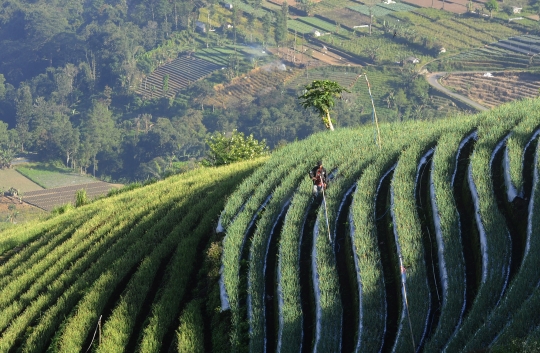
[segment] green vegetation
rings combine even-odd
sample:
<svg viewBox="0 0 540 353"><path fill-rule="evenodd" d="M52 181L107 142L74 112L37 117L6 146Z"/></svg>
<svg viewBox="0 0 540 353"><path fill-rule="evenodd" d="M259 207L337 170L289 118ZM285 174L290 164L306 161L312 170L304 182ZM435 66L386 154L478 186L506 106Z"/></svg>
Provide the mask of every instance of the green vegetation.
<svg viewBox="0 0 540 353"><path fill-rule="evenodd" d="M96 181L93 178L75 173L74 171L67 168L44 164L33 164L35 165L24 166L20 166L16 168L17 171L43 188L54 188L58 187L83 184L90 183Z"/></svg>
<svg viewBox="0 0 540 353"><path fill-rule="evenodd" d="M397 227L395 231L402 253L404 264L407 269L409 302L416 344L432 337L424 337L428 312L426 300L428 289L426 282L427 271L421 254L425 252L421 233L418 227L420 223L410 211L416 208L410 205L414 197L416 167L420 153L438 140L438 135L445 131L452 132L454 154L460 137L475 126L479 126L479 142L472 160L472 175L480 200L479 209L487 231L498 236L486 240L490 254L480 267L488 269L490 275L485 280L461 329L451 342L449 347L459 342L462 332L474 332L482 321L478 317L488 315L495 305L498 298L492 293L503 293L505 284L508 279L508 262L506 226L494 204L493 198L483 190L489 190L490 172L476 172L478 155L484 150L492 150L503 134L521 119L527 106L538 102L527 101L519 105L505 106L493 112L480 115L472 119L459 118L460 122L448 120L430 124L429 130L425 130L412 123L393 125L382 124L381 129L383 149L378 177L372 179L375 187L383 172L395 162L400 151L411 143L410 149L403 153L392 181L395 194L394 219ZM295 178L295 171L281 179L281 186L264 185L264 189L272 188L274 192L270 201L263 210L258 209L268 192L256 187L257 176L253 176L249 183L255 192L234 220L226 228L227 235L224 251L224 278L233 318L233 349L241 351L244 343L248 341L244 321L250 324L250 346L254 351L262 344L264 327L264 296L273 294L264 291L262 282L266 248L270 231L289 196L290 185ZM315 335L313 343L319 347L332 347L335 338L340 336L340 321L339 294L334 259L329 247L324 211L320 208L317 217L319 224L314 246L316 278L323 279L313 283L321 294L316 299L316 318L319 329ZM365 286L369 279L374 279L373 283L380 288L381 274L373 260L369 260L369 272L361 272L362 290L369 294L369 311L365 311L363 331L368 335L360 340L373 347L380 346L382 336L375 336L372 332L384 332L383 328L372 330L371 326L380 325L384 313L384 292L373 297L373 290ZM436 340L432 344L440 345L450 338L463 312L463 282L458 283L460 276L463 281L463 271L459 276L449 281L449 286L461 289L444 299L444 314L438 322L441 327ZM297 323L299 317L299 300L298 277L281 268L283 298L284 306L281 311L290 306L294 327L282 321L283 328L277 327L277 331L290 336L302 329ZM328 192L329 223L333 224L336 201L342 199L338 195L346 189L347 183L339 179L341 172L345 176L356 169L349 169L347 162L333 152L325 155L331 165L339 168L338 180ZM302 214L307 206L307 200L301 201L302 208L298 209L296 197L293 197L293 205L288 209L296 214L294 219L287 215L281 240L290 244L292 235L289 229L299 230L302 225ZM462 262L460 240L454 238L445 246L446 252L442 254L450 264ZM405 317L401 316L399 320L401 328L395 337L397 349L404 349L411 344ZM248 279L241 274L241 248L250 247L250 263ZM345 136L345 131L338 129L339 155L348 156L347 151L351 138ZM368 235L362 235L363 231L376 232L374 225L367 229L355 222L355 239L373 239ZM237 201L234 194L228 202L235 203L229 214L236 212L249 192L245 190ZM250 233L253 218L261 211L252 240L244 238ZM298 158L300 152L310 148L311 138L298 145L298 152L291 154ZM288 263L295 268L297 259L291 255L299 251L294 249L280 264ZM448 154L443 171L452 172L454 155ZM241 288L247 288L248 316L240 304L244 295ZM446 200L452 196L441 192L442 216L447 213ZM369 159L369 153L376 153L376 147L373 143L362 156ZM357 243L356 249L378 249L368 245L371 240L367 244ZM444 231L448 232L453 219L442 221ZM408 165L406 182L401 176L404 167ZM357 250L362 264L365 252ZM481 160L489 165L489 154ZM270 180L274 180L278 174L273 170ZM441 234L443 241L453 235ZM408 185L407 192L401 191L402 185ZM413 150L416 157L407 157ZM307 165L296 169L307 170ZM285 254L285 249L281 248L280 253ZM363 212L371 213L367 207ZM285 165L290 163L280 159ZM361 190L370 190L364 186ZM319 148L326 148L320 143ZM283 346L290 346L282 341ZM454 237L458 234L454 229ZM286 170L284 166L279 170Z"/></svg>
<svg viewBox="0 0 540 353"><path fill-rule="evenodd" d="M531 280L534 276L536 242L533 228L528 229L528 250L517 273L508 279L509 250L513 240L506 235L507 221L500 213L493 192L491 157L495 148L505 148L501 141L511 131L525 142L538 127L539 101L525 100L470 117L462 116L430 122L381 123L382 150L373 142L374 127L323 132L275 151L269 159L259 159L217 168L201 168L154 183L124 191L27 226L9 228L0 234L0 311L0 349L7 352L17 346L24 352L51 350L70 352L86 349L101 315L102 328L101 345L94 341L92 349L105 352L122 350L159 351L171 347L180 351L258 351L279 341L283 351L297 351L300 344L319 350L339 350L340 344L377 352L381 347L407 350L411 345L407 319L401 303L399 257L403 259L412 327L416 345L426 342L426 349L481 349L501 332L496 345L507 346L515 339L527 340L529 328L538 326L537 318L523 314L537 310L538 295ZM477 192L475 202L484 230L478 230L480 244L473 259L464 259L460 231L465 216L471 229L464 229L473 238L479 223L465 213L458 217L453 180L456 170L456 153L462 139L476 129L478 137L470 163L470 179L463 193ZM307 171L320 158L335 175L323 200L312 199ZM480 267L486 274L463 319L464 268ZM348 334L342 326L344 296L359 298ZM338 248L335 241L342 213L349 216L350 241ZM430 241L443 242L442 250L430 255L425 230L433 226L435 212L441 221ZM222 273L230 311L219 312L219 257L224 265ZM354 267L351 287L339 285L345 274L338 270L338 259ZM435 275L442 284L440 313L432 306L434 289L430 276ZM313 299L307 299L301 276L307 270L314 289ZM432 165L419 168L422 155L435 146ZM212 233L221 210L220 223L226 234L221 252L221 234ZM534 203L538 197L537 170L534 180L523 174L524 183L534 184ZM344 206L345 195L356 185L351 206ZM312 343L301 340L309 326L313 328ZM531 228L537 223L531 204ZM273 310L275 320L269 321L268 310ZM307 252L309 261L301 261L301 254ZM431 331L426 324L434 314ZM483 231L491 235L482 241ZM304 315L308 308L314 315Z"/></svg>
<svg viewBox="0 0 540 353"><path fill-rule="evenodd" d="M7 347L13 339L21 340L23 351L43 350L55 332L54 344L60 350L83 344L98 318L84 309L103 306L116 287L114 280L119 280L139 262L141 263L125 290L124 301L118 302L110 318L105 320L102 347L119 344L127 331L116 331L122 327L131 310L139 310L143 305L131 306L132 299L144 300L154 277L149 275L163 262L159 259L170 258L171 262L166 270L161 294L157 296L150 317L158 316L159 331L152 330L154 318L144 327L143 346L148 332L155 332L160 343L165 330L175 330L172 326L179 313L179 288L190 289L185 281L190 281L197 258L197 248L205 245L215 216L223 206L226 193L244 177L260 164L260 160L218 169L202 169L112 197L101 200L53 218L33 228L13 228L2 234L3 243L12 248L21 234L34 233L28 245L16 255L9 256L0 269L6 273L2 276L3 308L2 322L14 324L7 328L3 326L0 346ZM187 202L201 193L205 193L209 196L194 204ZM31 332L24 328L39 314L40 318ZM29 284L28 279L40 273L40 280ZM93 283L94 290L84 294L87 283ZM38 295L45 287L49 288L46 295ZM157 248L147 246L152 238ZM102 272L105 268L115 268L114 272ZM59 293L63 293L61 302L55 300ZM4 301L18 295L18 300ZM183 219L178 224L172 219ZM173 239L182 239L177 245ZM110 328L114 333L109 339ZM127 309L122 303L130 303ZM115 326L115 320L123 323ZM117 264L110 267L111 261Z"/></svg>
<svg viewBox="0 0 540 353"><path fill-rule="evenodd" d="M90 182L89 174L106 180L153 181L133 184L91 203L81 189L75 205L58 206L48 217L19 226L13 224L26 219L25 210L17 204L0 204L0 249L0 352L61 352L92 351L188 352L337 351L404 351L423 345L423 351L534 350L539 341L540 331L538 282L538 142L530 136L540 128L539 100L525 100L470 117L461 116L462 108L429 87L424 71L519 69L537 70L540 39L535 20L511 21L508 5L499 11L496 0L483 5L490 14L458 14L400 3L389 4L344 0L300 1L280 6L266 1L232 2L232 9L211 1L171 0L87 3L16 0L4 3L0 19L0 169L10 169L14 156L30 156L39 163L16 167L20 173L45 188ZM323 199L312 198L307 171L321 158L334 177ZM364 72L369 79L380 125L381 141L376 145L370 96L361 76ZM498 183L505 176L521 198L509 201ZM465 137L472 155L457 158ZM19 187L2 175L0 188ZM525 5L524 15L535 14L537 5ZM103 326L98 341L92 338L97 324ZM314 121L314 110L331 134ZM402 287L406 285L408 310L404 305ZM499 168L501 152L508 163ZM352 27L369 26L369 33ZM350 67L327 64L350 62ZM323 36L310 35L317 28Z"/></svg>
<svg viewBox="0 0 540 353"><path fill-rule="evenodd" d="M210 166L217 166L234 163L240 161L254 159L268 154L268 149L264 140L260 142L254 139L252 135L245 137L244 134L235 130L229 137L224 134L217 133L211 136L207 141L209 148L208 155L203 164Z"/></svg>

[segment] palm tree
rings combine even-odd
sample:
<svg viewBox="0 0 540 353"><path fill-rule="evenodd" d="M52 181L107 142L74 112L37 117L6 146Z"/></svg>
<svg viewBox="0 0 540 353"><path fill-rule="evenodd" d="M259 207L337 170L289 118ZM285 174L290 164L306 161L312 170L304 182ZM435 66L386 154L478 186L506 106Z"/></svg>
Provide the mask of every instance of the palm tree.
<svg viewBox="0 0 540 353"><path fill-rule="evenodd" d="M303 108L313 107L317 111L327 129L333 131L334 129L330 116L330 110L335 104L334 99L340 97L343 91L352 92L347 89L340 86L337 82L328 80L316 80L305 87L305 93L297 98L304 101L299 102Z"/></svg>

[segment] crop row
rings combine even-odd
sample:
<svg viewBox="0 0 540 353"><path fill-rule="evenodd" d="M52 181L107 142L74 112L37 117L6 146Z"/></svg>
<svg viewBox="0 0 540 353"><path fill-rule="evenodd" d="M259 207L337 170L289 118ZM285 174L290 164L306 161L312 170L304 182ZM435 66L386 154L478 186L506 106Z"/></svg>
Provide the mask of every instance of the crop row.
<svg viewBox="0 0 540 353"><path fill-rule="evenodd" d="M259 207L268 196L271 190L279 185L284 176L290 172L290 168L295 165L302 166L307 169L310 163L314 163L313 158L322 157L322 146L318 145L311 152L311 158L307 156L307 151L302 154L291 154L288 148L283 148L280 154L286 158L281 159L279 164L275 163L276 159L266 164L264 168L259 168L260 172L247 179L240 187L239 196L232 195L228 202L235 206L230 207L226 206L225 210L231 210L222 215L222 224L226 231L224 242L223 263L224 263L223 280L225 284L229 303L232 311L232 339L233 349L238 349L242 338L241 327L242 316L240 309L241 294L239 290L240 286L240 260L245 241L245 236L252 219L259 211ZM246 203L245 198L251 193L257 184L259 185ZM243 210L234 218L235 213L243 206ZM260 184L260 178L265 178L265 182ZM289 152L288 156L282 153Z"/></svg>
<svg viewBox="0 0 540 353"><path fill-rule="evenodd" d="M116 239L106 235L110 232L114 232L120 234L134 224L139 218L135 216L133 220L119 219L114 225L103 227L90 235L76 246L72 248L69 243L59 248L63 248L70 249L70 253L58 258L49 268L40 275L35 277L37 278L26 291L19 281L14 281L15 286L6 286L5 289L12 289L9 287L18 287L24 290L17 298L17 300L12 300L9 305L3 308L3 314L0 326L2 330L6 328L12 320L24 310L24 308L34 301L45 288L53 283L60 277L64 277L63 285L68 286L72 284L80 274L86 270L89 265L99 257L102 251L102 246L107 247L112 245ZM62 288L56 288L48 293L52 298L60 293L56 291ZM9 298L11 293L6 293L4 297ZM115 224L120 222L120 227Z"/></svg>
<svg viewBox="0 0 540 353"><path fill-rule="evenodd" d="M119 282L130 270L136 263L147 257L151 249L139 249L131 247L133 254L128 253L115 261L116 265L110 266L116 271L103 271L91 286L94 290L87 293L77 305L76 314L67 320L61 331L57 342L59 351L68 352L78 350L92 327L92 323L97 320L97 313L102 311L113 290ZM188 226L195 220L199 218L203 210L208 210L213 198L200 198L198 204L186 204L184 209L178 209L178 206L171 208L164 208L169 211L157 219L160 219L144 235L148 240L157 243L154 252L169 251L176 237L182 234L182 227ZM219 179L211 176L202 177L194 183L186 184L179 183L173 186L180 192L172 192L172 194L181 194L190 199L189 194L201 196L207 194L211 188L219 187L219 181L229 177L234 170L229 170L229 173L223 173ZM180 229L180 232L175 232L174 229ZM190 246L189 251L195 250Z"/></svg>
<svg viewBox="0 0 540 353"><path fill-rule="evenodd" d="M430 175L430 192L433 220L437 242L437 251L442 292L442 303L438 322L438 326L425 346L425 351L440 351L442 347L449 339L462 320L466 302L465 266L463 257L459 215L457 211L453 191L456 186L455 178L458 171L458 158L463 158L460 154L467 142L473 139L472 133L463 139L464 135L471 126L464 123L463 129L445 134L438 140L433 160L432 169Z"/></svg>
<svg viewBox="0 0 540 353"><path fill-rule="evenodd" d="M352 292L356 289L343 287L339 283L348 282L348 278L341 279L338 277L348 277L343 268L338 273L337 264L337 257L345 257L345 261L350 261L346 256L347 250L344 245L339 245L336 241L340 212L349 213L343 206L347 192L352 192L352 188L363 169L377 156L377 150L372 149L371 131L367 130L363 134L361 142L356 144L354 153L349 153L345 150L341 149L330 157L331 165L337 167L337 174L326 194L318 211L313 235L312 272L314 280L316 307L316 330L314 340L314 351L332 351L339 350L344 343L345 334L349 327L343 327L344 309L351 310L351 307L345 308L344 296L354 297L354 293L341 293L347 289ZM357 157L362 154L362 158Z"/></svg>
<svg viewBox="0 0 540 353"><path fill-rule="evenodd" d="M538 132L533 135L533 130L537 128L540 124L539 116L533 115L528 119L527 119L516 127L507 141L505 152L505 165L507 167L510 178L508 188L509 201L513 201L514 197L517 196L524 197L523 182L523 168L525 164L524 157L524 150L531 140L537 137ZM511 189L513 193L510 192Z"/></svg>
<svg viewBox="0 0 540 353"><path fill-rule="evenodd" d="M407 347L421 345L426 333L430 311L436 309L431 307L431 296L435 294L430 292L427 280L427 262L424 255L427 251L424 247L423 232L421 226L421 220L417 210L422 210L417 205L417 190L421 169L417 167L421 161L422 155L425 151L427 146L433 145L436 136L430 134L416 144L411 146L402 153L393 176L391 188L391 213L394 224L394 231L398 252L402 274L406 274L406 280L402 284L407 293L403 300L408 302L405 306L401 317L394 350L398 352L405 351ZM411 332L404 327L409 319L412 323ZM415 340L411 342L411 333Z"/></svg>

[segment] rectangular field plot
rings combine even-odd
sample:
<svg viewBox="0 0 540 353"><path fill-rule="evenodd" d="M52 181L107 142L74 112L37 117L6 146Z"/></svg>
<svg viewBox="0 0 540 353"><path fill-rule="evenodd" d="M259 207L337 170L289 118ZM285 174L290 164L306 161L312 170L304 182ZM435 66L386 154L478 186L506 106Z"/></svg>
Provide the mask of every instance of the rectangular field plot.
<svg viewBox="0 0 540 353"><path fill-rule="evenodd" d="M66 171L60 169L35 167L31 168L25 167L17 167L18 172L42 187L47 189L52 188L91 183L96 181L90 177Z"/></svg>
<svg viewBox="0 0 540 353"><path fill-rule="evenodd" d="M42 190L42 187L32 181L14 169L7 169L3 170L0 170L0 189L7 190L13 187L21 192L26 192L38 190Z"/></svg>
<svg viewBox="0 0 540 353"><path fill-rule="evenodd" d="M339 23L352 28L355 26L369 24L369 17L356 11L346 8L336 9L324 13L324 16Z"/></svg>
<svg viewBox="0 0 540 353"><path fill-rule="evenodd" d="M292 31L296 31L298 33L303 34L307 34L311 33L314 29L314 27L305 23L301 22L297 20L288 20L287 23L288 29Z"/></svg>
<svg viewBox="0 0 540 353"><path fill-rule="evenodd" d="M371 10L372 15L377 17L384 16L395 11L378 6L374 6ZM364 5L355 5L353 6L349 6L348 8L354 11L356 11L364 15L369 16L370 14L370 9L368 6Z"/></svg>
<svg viewBox="0 0 540 353"><path fill-rule="evenodd" d="M333 24L325 21L321 19L313 17L300 17L299 20L303 22L328 32L335 32L336 30L336 25ZM342 28L341 31L346 31L346 30Z"/></svg>
<svg viewBox="0 0 540 353"><path fill-rule="evenodd" d="M425 7L426 8L431 7L433 2L433 8L438 9L438 10L443 9L446 11L459 14L466 13L468 9L463 5L456 3L448 2L444 2L440 0L425 0L404 0L404 2L421 7Z"/></svg>
<svg viewBox="0 0 540 353"><path fill-rule="evenodd" d="M99 196L106 195L110 189L119 187L117 185L111 184L99 181L100 182L95 182L71 186L49 189L30 192L26 193L23 198L23 201L50 212L54 207L63 205L67 203L75 204L76 195L77 191L82 189L86 190L88 199L93 199Z"/></svg>
<svg viewBox="0 0 540 353"><path fill-rule="evenodd" d="M146 97L158 97L163 96L172 97L180 90L212 73L214 71L220 69L223 65L223 57L217 53L212 56L209 54L206 56L202 50L198 55L192 56L182 56L173 61L162 66L157 69L144 79L139 88L136 92ZM169 78L168 83L168 87L164 87L164 78L166 74ZM199 54L202 58L197 57Z"/></svg>
<svg viewBox="0 0 540 353"><path fill-rule="evenodd" d="M417 7L413 6L403 3L394 3L390 4L380 3L381 4L377 4L377 6L396 12L401 12L412 11L417 9Z"/></svg>

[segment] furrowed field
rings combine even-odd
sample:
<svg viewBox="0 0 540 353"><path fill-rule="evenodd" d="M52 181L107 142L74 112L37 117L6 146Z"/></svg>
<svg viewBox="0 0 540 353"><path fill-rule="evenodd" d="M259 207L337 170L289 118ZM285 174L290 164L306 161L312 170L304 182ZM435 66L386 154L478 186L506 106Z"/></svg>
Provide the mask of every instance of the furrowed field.
<svg viewBox="0 0 540 353"><path fill-rule="evenodd" d="M538 267L540 263L540 190L539 171L540 99L507 104L475 116L453 116L433 122L415 121L380 125L381 147L376 144L373 126L320 133L278 149L269 158L217 168L203 168L139 188L126 189L111 196L32 224L10 228L0 234L0 352L355 352L415 352L526 351L540 343L540 299ZM307 171L321 158L332 178L324 197L313 198Z"/></svg>

